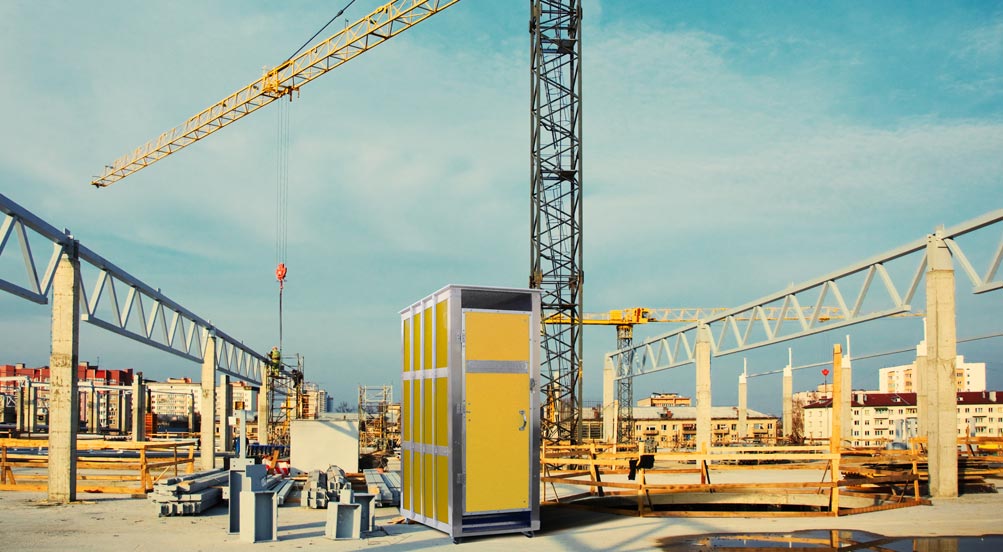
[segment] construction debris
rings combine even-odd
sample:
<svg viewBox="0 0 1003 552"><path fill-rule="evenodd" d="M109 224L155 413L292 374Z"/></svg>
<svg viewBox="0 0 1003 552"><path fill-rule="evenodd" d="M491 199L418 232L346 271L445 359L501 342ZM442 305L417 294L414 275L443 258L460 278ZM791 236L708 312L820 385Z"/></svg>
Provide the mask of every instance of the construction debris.
<svg viewBox="0 0 1003 552"><path fill-rule="evenodd" d="M190 474L185 476L168 479L155 485L153 492L149 495L150 499L156 506L159 516L196 515L218 504L222 497L222 487L226 484L228 477L228 471L217 469Z"/></svg>
<svg viewBox="0 0 1003 552"><path fill-rule="evenodd" d="M368 490L372 493L376 495L376 507L391 506L396 506L400 505L401 481L399 472L384 472L374 469L365 469L364 473Z"/></svg>

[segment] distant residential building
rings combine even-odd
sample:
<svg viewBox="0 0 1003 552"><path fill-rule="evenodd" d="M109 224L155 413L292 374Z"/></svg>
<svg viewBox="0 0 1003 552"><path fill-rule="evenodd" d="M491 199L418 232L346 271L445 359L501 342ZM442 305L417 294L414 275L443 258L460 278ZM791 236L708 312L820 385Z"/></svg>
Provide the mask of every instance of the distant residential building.
<svg viewBox="0 0 1003 552"><path fill-rule="evenodd" d="M678 393L653 393L648 397L644 398L637 401L637 406L644 407L681 406L691 406L691 398L679 395Z"/></svg>
<svg viewBox="0 0 1003 552"><path fill-rule="evenodd" d="M915 362L910 364L879 369L879 391L883 393L916 393L916 369ZM958 355L956 359L955 377L956 390L960 392L980 392L986 390L986 363L979 363L965 362L963 355ZM925 349L925 345L921 344L921 347Z"/></svg>
<svg viewBox="0 0 1003 552"><path fill-rule="evenodd" d="M638 406L633 409L635 436L640 443L652 439L659 448L685 448L694 446L696 437L696 407L686 406L674 406L650 407ZM719 406L711 408L711 432L714 445L723 445L744 441L738 430L738 409L734 407ZM778 421L776 417L749 409L747 413L747 437L752 440L764 443L774 443L777 437Z"/></svg>
<svg viewBox="0 0 1003 552"><path fill-rule="evenodd" d="M305 419L315 419L327 411L327 392L314 383L307 382L303 384L302 393L302 417Z"/></svg>
<svg viewBox="0 0 1003 552"><path fill-rule="evenodd" d="M904 442L918 434L918 419L915 393L893 393L853 392L851 405L852 446L869 446L880 445L891 441ZM989 437L1003 437L1003 392L957 392L958 436ZM829 439L832 416L831 399L824 399L804 406L805 436L810 439Z"/></svg>
<svg viewBox="0 0 1003 552"><path fill-rule="evenodd" d="M133 380L133 369L101 369L96 365L92 366L89 362L79 362L77 370L77 376L79 382L89 382L99 385L131 385ZM37 383L48 383L50 379L50 370L48 366L29 368L22 363L12 365L8 364L0 365L0 378L26 377L31 381ZM12 380L0 381L0 387L17 387L19 383Z"/></svg>
<svg viewBox="0 0 1003 552"><path fill-rule="evenodd" d="M247 383L242 381L231 382L232 396L232 407L233 411L246 410L256 410L257 406L256 400L257 396L257 389L252 387Z"/></svg>
<svg viewBox="0 0 1003 552"><path fill-rule="evenodd" d="M200 409L201 383L193 382L191 378L184 377L182 378L167 378L165 382L147 381L146 386L149 391L151 408L152 412L159 416L167 416L169 420L186 420L192 415L200 415Z"/></svg>

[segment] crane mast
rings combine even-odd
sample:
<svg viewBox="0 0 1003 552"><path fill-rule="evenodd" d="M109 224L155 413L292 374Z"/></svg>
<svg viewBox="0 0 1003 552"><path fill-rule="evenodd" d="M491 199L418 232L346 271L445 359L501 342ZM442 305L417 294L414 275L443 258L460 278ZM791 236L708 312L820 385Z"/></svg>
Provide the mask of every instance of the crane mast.
<svg viewBox="0 0 1003 552"><path fill-rule="evenodd" d="M393 0L311 48L264 72L261 77L198 113L179 125L166 131L106 166L102 174L90 183L96 187L106 187L223 128L284 96L290 97L307 83L397 35L454 4L460 0Z"/></svg>
<svg viewBox="0 0 1003 552"><path fill-rule="evenodd" d="M580 438L583 338L581 319L583 300L582 196L581 25L581 0L531 0L531 126L530 288L541 289L542 319L556 315L566 316L570 323L562 325L542 324L541 374L544 410L541 420L541 435L544 440L577 442Z"/></svg>

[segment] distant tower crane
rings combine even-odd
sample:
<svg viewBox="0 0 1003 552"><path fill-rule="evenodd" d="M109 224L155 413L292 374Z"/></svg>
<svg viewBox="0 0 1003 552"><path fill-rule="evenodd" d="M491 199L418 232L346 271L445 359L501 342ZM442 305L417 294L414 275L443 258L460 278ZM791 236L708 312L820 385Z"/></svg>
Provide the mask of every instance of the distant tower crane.
<svg viewBox="0 0 1003 552"><path fill-rule="evenodd" d="M637 307L613 310L602 313L585 313L578 322L583 325L616 325L617 335L616 346L617 350L629 349L633 341L633 327L638 324L657 323L693 323L728 310L722 307L710 308L652 308ZM616 431L617 443L626 443L633 442L633 390L631 377L618 380L616 394L619 421ZM839 318L843 316L839 308L824 306L819 309L818 319L822 321ZM554 314L544 320L545 327L549 325L569 325L572 319L565 314ZM766 307L764 311L765 320L775 320L779 315L781 307ZM807 306L803 311L803 316L812 316L814 309ZM797 313L788 313L789 320L797 320ZM545 403L548 410L554 407L551 403ZM554 413L547 411L544 417Z"/></svg>

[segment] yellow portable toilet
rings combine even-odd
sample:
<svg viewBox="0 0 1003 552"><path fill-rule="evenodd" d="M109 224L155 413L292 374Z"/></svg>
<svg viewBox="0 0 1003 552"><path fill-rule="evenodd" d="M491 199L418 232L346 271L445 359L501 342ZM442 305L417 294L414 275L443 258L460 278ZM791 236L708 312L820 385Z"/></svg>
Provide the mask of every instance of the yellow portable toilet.
<svg viewBox="0 0 1003 552"><path fill-rule="evenodd" d="M461 286L450 285L402 310L402 472L401 515L449 534L457 542L465 536L520 532L530 535L539 528L540 450L539 410L540 290Z"/></svg>

